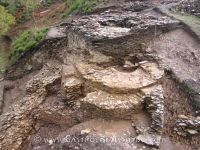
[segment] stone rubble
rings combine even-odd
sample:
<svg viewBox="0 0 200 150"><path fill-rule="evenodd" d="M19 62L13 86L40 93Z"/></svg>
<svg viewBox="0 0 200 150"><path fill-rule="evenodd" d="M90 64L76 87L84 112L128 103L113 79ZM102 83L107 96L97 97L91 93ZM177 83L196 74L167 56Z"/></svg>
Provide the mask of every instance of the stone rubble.
<svg viewBox="0 0 200 150"><path fill-rule="evenodd" d="M151 2L147 1L136 1L132 2L129 2L127 3L123 6L124 10L128 11L137 12L147 9L152 7L153 5Z"/></svg>
<svg viewBox="0 0 200 150"><path fill-rule="evenodd" d="M128 11L124 11L120 12L121 11L113 13L110 12L106 13L106 12L99 15L91 15L85 16L72 22L72 29L76 31L81 32L85 36L94 40L101 39L112 39L122 37L128 35L135 34L136 32L141 33L147 31L148 29L155 28L156 25L158 29L161 28L166 28L166 25L175 24L179 22L168 17L156 17L151 15L145 14L139 14Z"/></svg>
<svg viewBox="0 0 200 150"><path fill-rule="evenodd" d="M12 107L9 111L5 113L0 116L0 127L1 125L0 132L0 149L20 149L22 143L24 139L26 139L28 133L30 133L35 122L32 116L31 115L32 111L36 108L44 101L46 96L47 96L48 90L47 92L46 87L50 84L54 83L55 80L60 78L58 68L54 67L56 68L51 69L47 67L45 68L44 66L44 69L40 71L40 73L36 75L33 79L28 82L26 87L27 93L25 97L16 103L12 105Z"/></svg>
<svg viewBox="0 0 200 150"><path fill-rule="evenodd" d="M81 63L80 62L77 66L78 71L82 74L83 78L87 81L94 84L98 84L100 88L101 86L105 89L104 90L108 89L110 91L108 92L126 93L130 93L142 88L143 87L149 86L156 83L156 81L151 78L149 74L145 72L141 69L139 68L136 70L132 72L126 73L128 72L121 72L117 70L114 68L107 68L107 69L96 66L89 65Z"/></svg>
<svg viewBox="0 0 200 150"><path fill-rule="evenodd" d="M184 14L185 13L191 14L196 16L199 17L200 17L200 4L199 0L182 0L179 5L175 7L175 10Z"/></svg>
<svg viewBox="0 0 200 150"><path fill-rule="evenodd" d="M136 138L139 142L145 143L145 144L153 146L158 147L160 146L162 131L164 123L164 104L163 89L161 85L157 85L149 88L146 88L142 90L145 95L144 98L146 108L145 108L150 115L152 120L151 125L149 128L145 128L137 127L139 126L133 124L134 129L135 128L138 135Z"/></svg>
<svg viewBox="0 0 200 150"><path fill-rule="evenodd" d="M161 133L162 131L164 120L164 96L163 98L164 93L162 92L164 92L162 87L161 85L159 86L154 89L153 89L151 93L145 97L146 107L147 111L151 114L152 118L151 130L152 128L153 130L153 131L157 133Z"/></svg>
<svg viewBox="0 0 200 150"><path fill-rule="evenodd" d="M200 117L184 116L186 115L179 115L175 123L174 128L174 132L179 135L181 136L185 136L183 137L190 135L199 135L200 133Z"/></svg>
<svg viewBox="0 0 200 150"><path fill-rule="evenodd" d="M61 100L57 97L48 97L46 101L35 110L34 109L33 115L34 113L34 118L40 120L50 123L53 123L58 125L71 127L72 126L76 124L77 124L78 121L82 119L82 117L78 115L81 113L76 112L78 111L71 108L67 110L65 102Z"/></svg>

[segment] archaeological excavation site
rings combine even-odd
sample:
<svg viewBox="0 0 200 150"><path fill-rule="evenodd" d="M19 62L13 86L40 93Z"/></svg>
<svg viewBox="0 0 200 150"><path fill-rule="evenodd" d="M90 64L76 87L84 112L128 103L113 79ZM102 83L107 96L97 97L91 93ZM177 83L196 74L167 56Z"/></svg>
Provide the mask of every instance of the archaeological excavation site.
<svg viewBox="0 0 200 150"><path fill-rule="evenodd" d="M196 0L125 0L110 0L107 4L90 12L73 17L49 29L44 40L37 45L31 48L18 58L16 62L8 66L0 80L0 150L200 150L200 17L200 2Z"/></svg>

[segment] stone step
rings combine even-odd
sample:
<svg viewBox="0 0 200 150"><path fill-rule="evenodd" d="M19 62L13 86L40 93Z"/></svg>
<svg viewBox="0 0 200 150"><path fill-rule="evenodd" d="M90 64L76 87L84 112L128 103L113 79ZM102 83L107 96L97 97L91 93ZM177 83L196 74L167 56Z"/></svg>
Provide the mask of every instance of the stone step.
<svg viewBox="0 0 200 150"><path fill-rule="evenodd" d="M63 87L62 90L62 99L69 101L75 100L82 96L83 95L82 90L82 83L78 78L74 77L69 77L71 78L67 78L65 81L61 82L63 83L62 86Z"/></svg>
<svg viewBox="0 0 200 150"><path fill-rule="evenodd" d="M48 123L53 124L54 124L67 127L67 126L70 127L76 124L82 119L80 114L81 112L73 108L71 108L68 106L66 104L63 100L58 98L59 97L50 96L52 97L48 97L45 102L36 109L34 111L34 117L39 120L41 120Z"/></svg>
<svg viewBox="0 0 200 150"><path fill-rule="evenodd" d="M140 67L135 70L136 71L130 72L123 72L116 69L112 67L104 68L99 67L94 65L91 65L83 63L80 63L76 65L76 66L79 72L87 84L87 88L90 89L99 88L104 91L106 91L110 93L133 93L138 90L142 88L150 86L156 84L157 81L151 77L151 75L147 69L147 71ZM155 71L151 68L149 67L145 67L147 68L152 72L154 73L154 76L158 74L158 72L160 76L160 72ZM156 66L151 66L154 67Z"/></svg>
<svg viewBox="0 0 200 150"><path fill-rule="evenodd" d="M81 80L76 77L76 70L74 66L72 65L63 65L62 68L62 79L61 83L62 83L61 87L62 87L61 93L61 97L63 100L70 101L75 100L80 97L82 96L82 86L83 88Z"/></svg>
<svg viewBox="0 0 200 150"><path fill-rule="evenodd" d="M134 94L129 95L127 94L110 94L102 91L98 91L96 92L88 93L86 97L80 100L82 101L80 103L81 111L82 109L86 118L87 115L91 117L115 118L130 119L133 115L138 113L139 111L143 109L143 100L142 96L138 95L132 95Z"/></svg>

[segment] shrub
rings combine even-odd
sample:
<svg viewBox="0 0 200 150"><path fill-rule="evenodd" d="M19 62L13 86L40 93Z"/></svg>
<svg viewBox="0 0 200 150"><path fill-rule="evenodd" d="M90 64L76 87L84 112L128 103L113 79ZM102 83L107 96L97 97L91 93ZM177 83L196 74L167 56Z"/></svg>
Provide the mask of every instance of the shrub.
<svg viewBox="0 0 200 150"><path fill-rule="evenodd" d="M20 22L25 22L26 20L30 19L32 14L37 7L38 7L39 3L39 1L35 0L0 0L0 4L6 7L6 8L9 12L10 13L15 16L17 21Z"/></svg>
<svg viewBox="0 0 200 150"><path fill-rule="evenodd" d="M93 6L96 4L96 0L66 0L67 5L69 10L67 11L70 13L74 11L76 11L82 13L86 13L92 11Z"/></svg>
<svg viewBox="0 0 200 150"><path fill-rule="evenodd" d="M10 26L14 24L15 22L15 18L10 14L8 12L3 6L0 6L0 36L4 34L9 30Z"/></svg>
<svg viewBox="0 0 200 150"><path fill-rule="evenodd" d="M48 30L49 29L40 29L42 30L34 31L26 31L24 32L17 38L13 42L11 46L12 51L11 54L11 59L14 60L15 60L25 53L26 51L35 46L44 39Z"/></svg>
<svg viewBox="0 0 200 150"><path fill-rule="evenodd" d="M43 1L40 3L44 6L49 6L55 2L54 0L46 0L44 1Z"/></svg>

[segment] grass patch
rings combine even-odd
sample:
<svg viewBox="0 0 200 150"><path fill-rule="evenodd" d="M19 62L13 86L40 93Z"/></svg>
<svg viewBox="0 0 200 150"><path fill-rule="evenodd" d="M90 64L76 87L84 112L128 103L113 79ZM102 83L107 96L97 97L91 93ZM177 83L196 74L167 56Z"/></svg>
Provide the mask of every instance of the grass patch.
<svg viewBox="0 0 200 150"><path fill-rule="evenodd" d="M92 5L93 5L95 0L94 1L90 0L68 0L66 1L68 8L68 13L74 12L74 11L82 13L84 13L92 11Z"/></svg>
<svg viewBox="0 0 200 150"><path fill-rule="evenodd" d="M24 54L26 51L35 46L42 41L45 37L48 30L49 29L40 29L42 30L33 31L35 30L27 31L23 32L21 35L14 40L11 46L11 60L15 60Z"/></svg>
<svg viewBox="0 0 200 150"><path fill-rule="evenodd" d="M99 3L105 2L105 0L66 0L66 5L67 3L68 9L67 14L74 12L75 13L87 13L93 11L96 5Z"/></svg>
<svg viewBox="0 0 200 150"><path fill-rule="evenodd" d="M31 18L32 14L36 9L39 5L39 1L35 0L0 0L0 4L6 7L6 8L12 15L16 17L16 19L17 23L21 23L25 22Z"/></svg>

